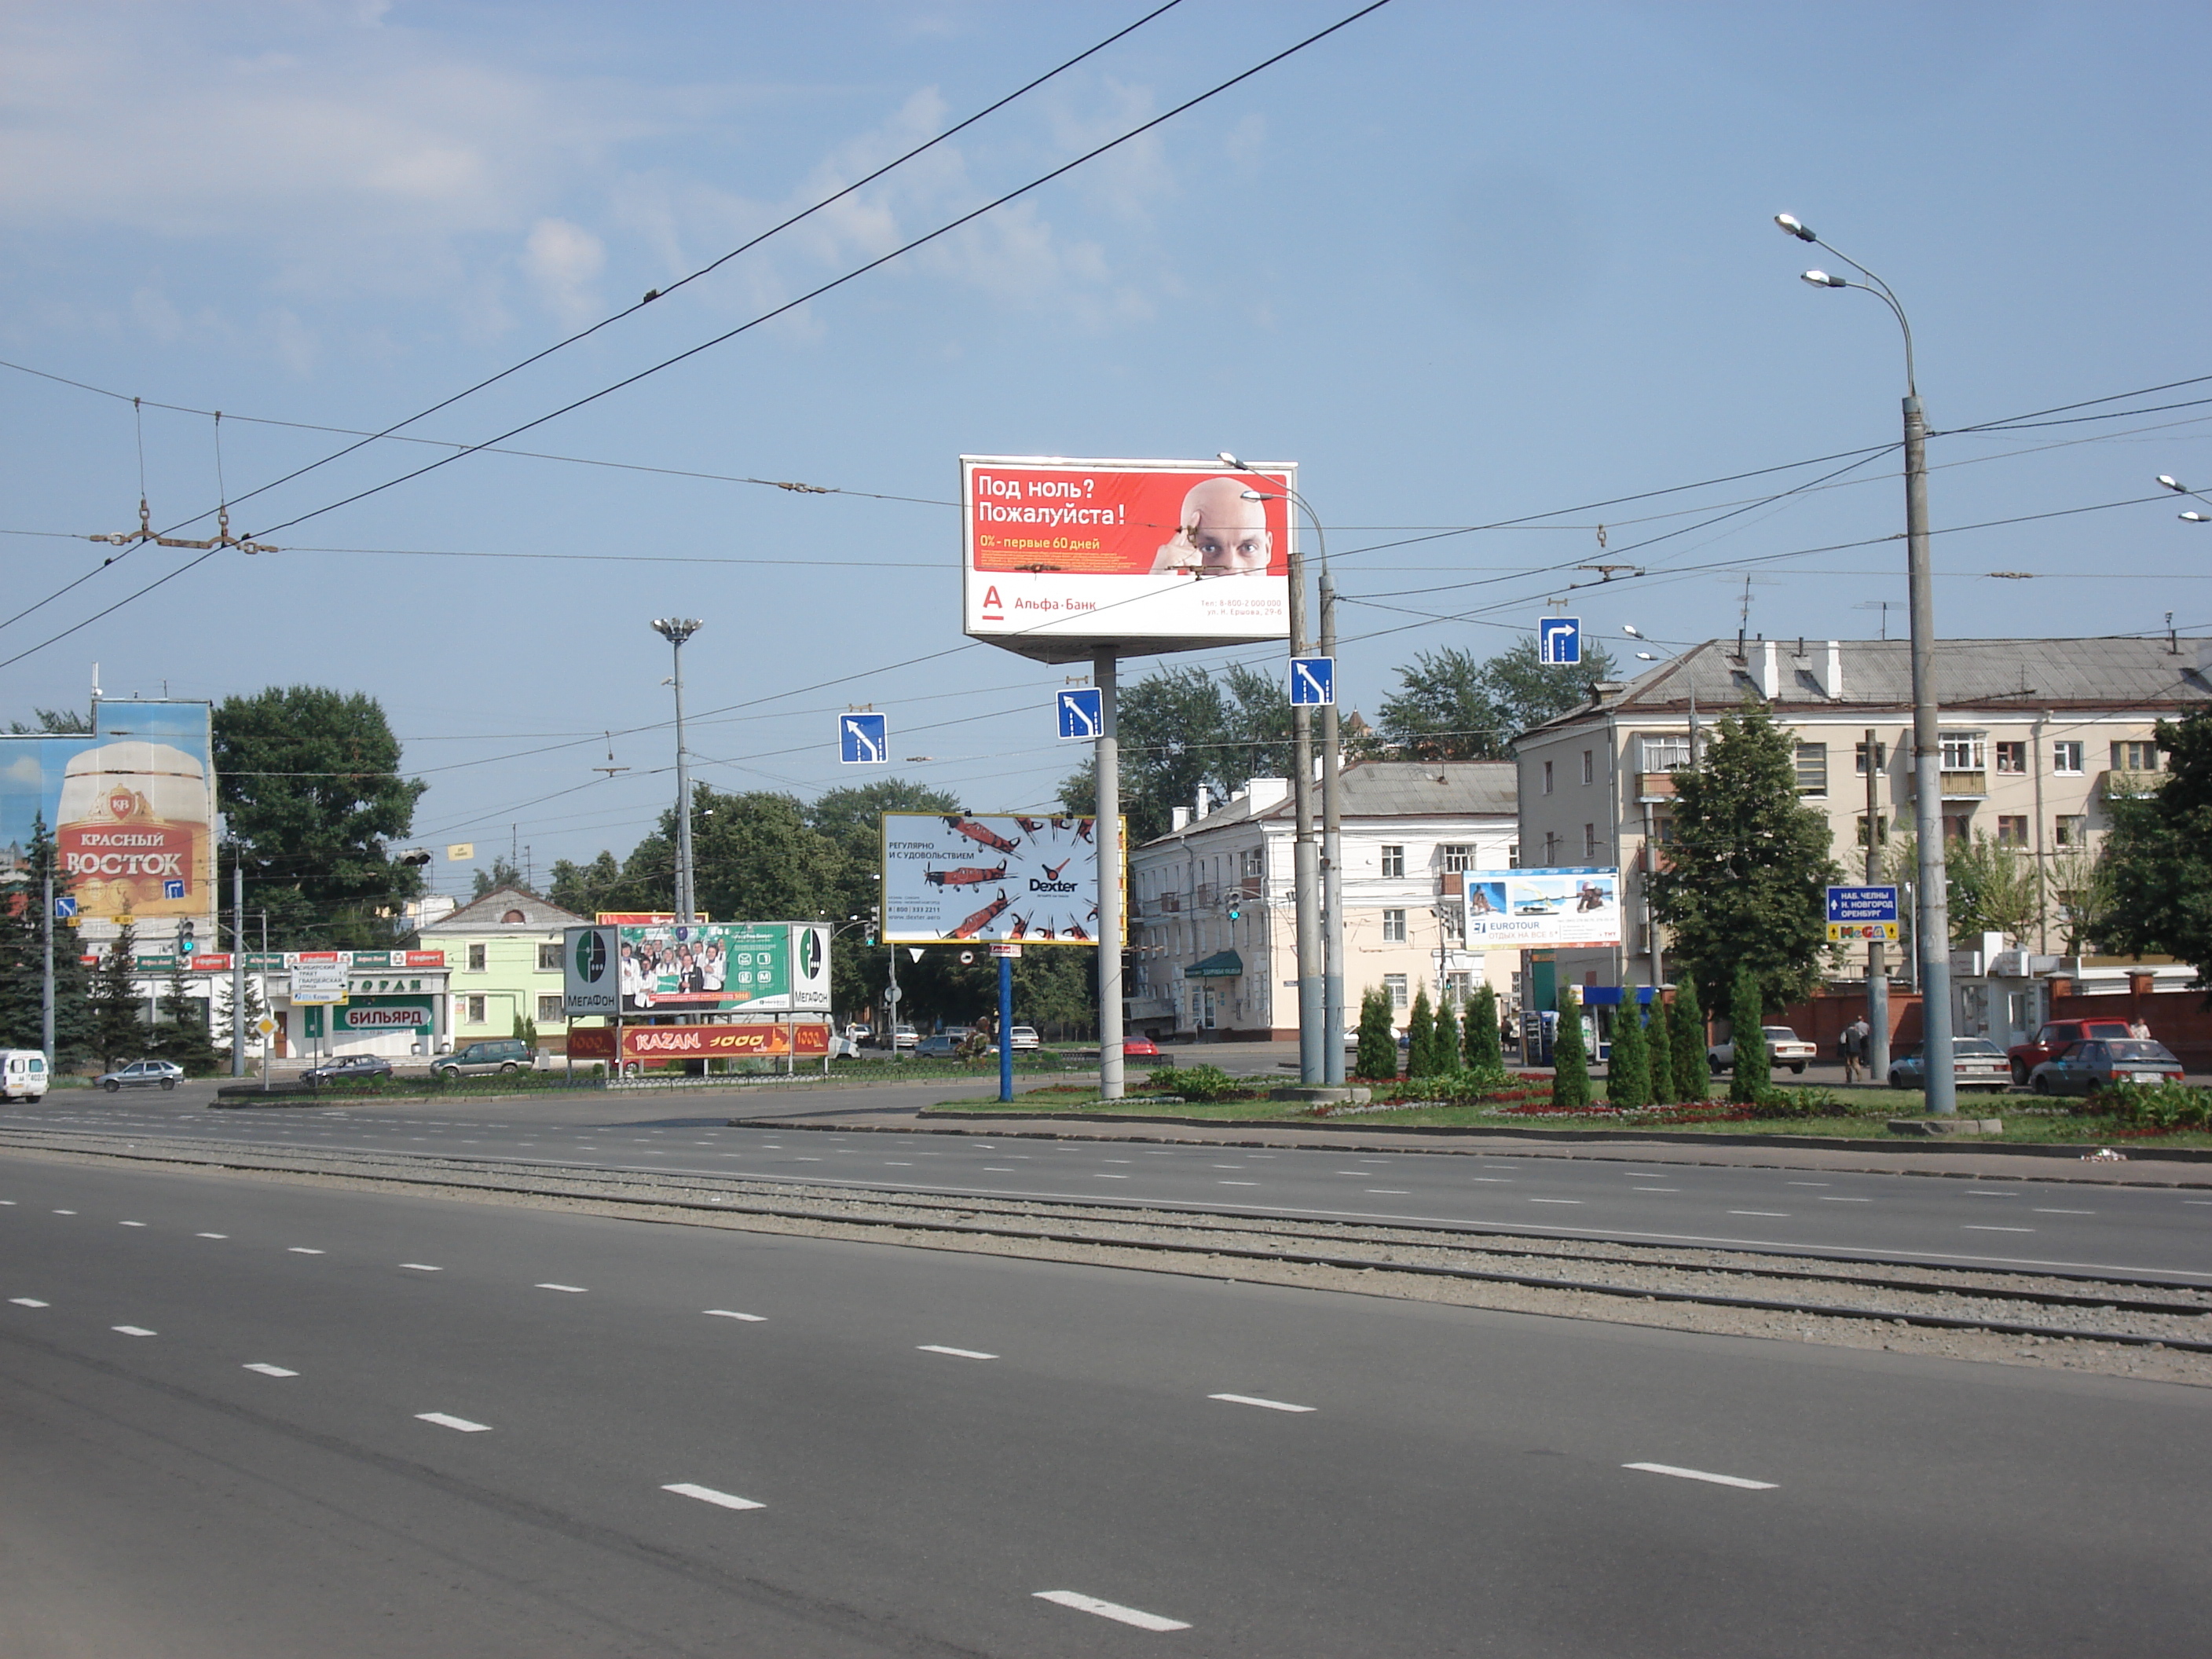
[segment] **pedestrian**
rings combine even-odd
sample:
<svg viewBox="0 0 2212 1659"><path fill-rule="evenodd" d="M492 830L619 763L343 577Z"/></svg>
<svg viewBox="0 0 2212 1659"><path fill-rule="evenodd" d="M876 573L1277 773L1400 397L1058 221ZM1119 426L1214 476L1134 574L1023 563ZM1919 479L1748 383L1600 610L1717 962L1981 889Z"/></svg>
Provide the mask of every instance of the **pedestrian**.
<svg viewBox="0 0 2212 1659"><path fill-rule="evenodd" d="M1844 1080L1847 1085L1859 1082L1865 1066L1871 1027L1863 1015L1844 1030L1838 1041L1844 1070Z"/></svg>
<svg viewBox="0 0 2212 1659"><path fill-rule="evenodd" d="M2138 1012L2131 1018L2129 1025L2129 1035L2132 1039L2149 1040L2152 1033L2147 1023Z"/></svg>

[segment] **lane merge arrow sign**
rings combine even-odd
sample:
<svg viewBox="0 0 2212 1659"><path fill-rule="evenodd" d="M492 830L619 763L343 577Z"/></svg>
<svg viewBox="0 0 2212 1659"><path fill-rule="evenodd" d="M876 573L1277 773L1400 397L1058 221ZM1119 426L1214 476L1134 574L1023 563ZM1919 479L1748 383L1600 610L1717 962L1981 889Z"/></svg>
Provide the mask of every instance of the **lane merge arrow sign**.
<svg viewBox="0 0 2212 1659"><path fill-rule="evenodd" d="M888 761L887 714L874 713L847 713L839 718L840 763L850 764L883 763Z"/></svg>
<svg viewBox="0 0 2212 1659"><path fill-rule="evenodd" d="M1320 707L1334 705L1334 659L1330 657L1294 657L1290 659L1291 703L1295 707Z"/></svg>
<svg viewBox="0 0 2212 1659"><path fill-rule="evenodd" d="M1054 696L1060 739L1097 739L1103 732L1103 693L1098 688L1070 688L1060 690Z"/></svg>

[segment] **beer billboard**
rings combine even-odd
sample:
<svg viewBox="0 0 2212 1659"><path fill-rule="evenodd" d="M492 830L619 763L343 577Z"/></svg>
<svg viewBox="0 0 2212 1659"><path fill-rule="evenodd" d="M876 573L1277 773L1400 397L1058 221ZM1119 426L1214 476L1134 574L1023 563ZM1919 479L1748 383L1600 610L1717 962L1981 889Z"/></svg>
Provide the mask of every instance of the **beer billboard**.
<svg viewBox="0 0 2212 1659"><path fill-rule="evenodd" d="M1568 866L1468 872L1464 875L1465 949L1473 951L1611 945L1622 943L1620 871L1614 867Z"/></svg>
<svg viewBox="0 0 2212 1659"><path fill-rule="evenodd" d="M883 817L883 882L886 944L1028 943L1091 945L1097 943L1097 822L1091 817L886 813Z"/></svg>
<svg viewBox="0 0 2212 1659"><path fill-rule="evenodd" d="M1289 631L1289 563L1297 523L1285 493L1295 489L1296 465L1273 463L1243 471L1218 462L963 456L962 465L965 631L971 636L1047 663L1086 660L1096 646L1110 644L1125 655L1287 639Z"/></svg>
<svg viewBox="0 0 2212 1659"><path fill-rule="evenodd" d="M23 880L34 822L42 817L55 839L60 866L70 878L80 919L210 919L215 910L210 704L204 702L130 700L94 702L90 733L0 734L0 842L5 843L6 876Z"/></svg>

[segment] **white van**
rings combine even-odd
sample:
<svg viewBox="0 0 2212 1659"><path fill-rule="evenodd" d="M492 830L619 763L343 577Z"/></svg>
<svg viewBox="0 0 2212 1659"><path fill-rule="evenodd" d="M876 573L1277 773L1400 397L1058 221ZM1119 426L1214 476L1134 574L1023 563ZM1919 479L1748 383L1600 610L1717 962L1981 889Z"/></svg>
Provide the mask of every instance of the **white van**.
<svg viewBox="0 0 2212 1659"><path fill-rule="evenodd" d="M45 1055L38 1050L0 1049L0 1095L9 1100L40 1099L47 1092L49 1076Z"/></svg>

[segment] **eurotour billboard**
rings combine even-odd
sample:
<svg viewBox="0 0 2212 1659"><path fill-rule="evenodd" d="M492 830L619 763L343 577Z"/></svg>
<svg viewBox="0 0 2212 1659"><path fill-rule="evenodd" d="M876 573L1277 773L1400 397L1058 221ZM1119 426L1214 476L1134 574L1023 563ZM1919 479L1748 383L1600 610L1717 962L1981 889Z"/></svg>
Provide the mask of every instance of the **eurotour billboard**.
<svg viewBox="0 0 2212 1659"><path fill-rule="evenodd" d="M1622 943L1620 870L1611 866L1558 866L1466 872L1464 875L1465 948L1471 951L1610 945Z"/></svg>
<svg viewBox="0 0 2212 1659"><path fill-rule="evenodd" d="M1085 661L1100 646L1129 656L1287 639L1289 629L1289 564L1297 524L1286 493L1296 489L1294 464L1255 464L1246 471L1219 461L962 457L965 631L971 636L1043 662Z"/></svg>

